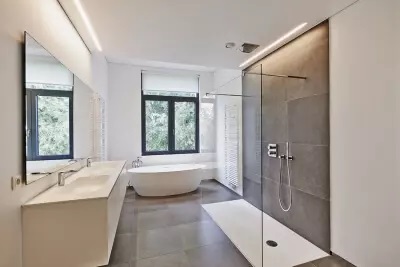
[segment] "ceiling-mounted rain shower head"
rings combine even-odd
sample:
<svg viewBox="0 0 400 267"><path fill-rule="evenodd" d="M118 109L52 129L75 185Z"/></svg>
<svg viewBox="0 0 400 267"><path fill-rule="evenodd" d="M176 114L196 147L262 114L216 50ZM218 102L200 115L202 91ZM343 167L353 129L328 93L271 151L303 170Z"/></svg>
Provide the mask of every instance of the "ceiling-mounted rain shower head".
<svg viewBox="0 0 400 267"><path fill-rule="evenodd" d="M239 50L244 53L250 53L252 52L260 46L256 44L247 43L243 43L240 47Z"/></svg>

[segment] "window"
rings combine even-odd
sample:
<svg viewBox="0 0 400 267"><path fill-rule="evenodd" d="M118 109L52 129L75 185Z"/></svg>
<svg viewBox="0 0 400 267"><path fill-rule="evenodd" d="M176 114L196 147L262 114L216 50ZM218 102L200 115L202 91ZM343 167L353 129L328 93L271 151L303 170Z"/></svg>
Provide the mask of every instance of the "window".
<svg viewBox="0 0 400 267"><path fill-rule="evenodd" d="M199 97L197 92L187 92L180 90L175 91L159 90L142 90L142 155L180 154L189 153L198 153L199 149ZM145 84L144 79L142 74L142 84Z"/></svg>
<svg viewBox="0 0 400 267"><path fill-rule="evenodd" d="M200 109L199 113L200 119L200 151L203 153L210 153L215 152L215 100L214 96L210 96L204 97L200 100Z"/></svg>
<svg viewBox="0 0 400 267"><path fill-rule="evenodd" d="M73 157L73 92L59 88L55 89L36 89L26 88L26 140L27 160L33 161L40 160L69 159Z"/></svg>

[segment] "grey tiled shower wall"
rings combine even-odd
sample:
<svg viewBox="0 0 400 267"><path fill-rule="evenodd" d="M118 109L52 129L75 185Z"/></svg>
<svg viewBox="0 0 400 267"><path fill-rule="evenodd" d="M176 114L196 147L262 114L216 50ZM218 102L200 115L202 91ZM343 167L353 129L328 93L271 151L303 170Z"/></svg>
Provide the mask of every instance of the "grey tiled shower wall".
<svg viewBox="0 0 400 267"><path fill-rule="evenodd" d="M330 188L329 165L329 23L325 21L247 69L251 74L246 74L243 79L243 94L251 97L243 97L243 104L244 198L251 203L313 243L326 251L330 251ZM282 211L278 201L279 179L279 159L267 157L267 144L272 143L277 143L280 149L281 154L285 154L286 142L290 143L291 153L295 159L290 162L292 182L293 206L289 212ZM259 75L261 73L307 76L306 80L271 77ZM284 203L288 204L288 178L285 170L283 177L282 195ZM286 171L286 162L283 167Z"/></svg>

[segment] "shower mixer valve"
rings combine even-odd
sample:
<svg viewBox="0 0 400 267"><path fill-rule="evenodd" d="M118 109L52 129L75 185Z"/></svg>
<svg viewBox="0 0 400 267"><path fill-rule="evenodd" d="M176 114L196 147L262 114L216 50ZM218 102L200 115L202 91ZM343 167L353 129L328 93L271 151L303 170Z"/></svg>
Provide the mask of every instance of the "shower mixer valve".
<svg viewBox="0 0 400 267"><path fill-rule="evenodd" d="M277 144L268 144L268 155L269 157L273 157L276 158L278 153L277 148L278 150L278 148Z"/></svg>
<svg viewBox="0 0 400 267"><path fill-rule="evenodd" d="M285 160L294 160L294 157L290 155L289 144L287 141L286 146L286 154L283 154L278 156L278 145L273 143L269 144L268 145L267 150L268 148L268 156L270 157L277 158Z"/></svg>

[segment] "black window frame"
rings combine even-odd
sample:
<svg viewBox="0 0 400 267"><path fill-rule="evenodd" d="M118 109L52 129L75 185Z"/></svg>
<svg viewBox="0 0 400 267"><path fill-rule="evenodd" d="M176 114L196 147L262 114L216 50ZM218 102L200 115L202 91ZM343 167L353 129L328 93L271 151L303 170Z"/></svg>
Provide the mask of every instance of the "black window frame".
<svg viewBox="0 0 400 267"><path fill-rule="evenodd" d="M199 135L200 137L199 128L199 95L197 92L195 97L168 96L162 95L155 95L145 94L142 89L141 95L142 103L142 115L141 113L142 121L142 156L153 155L163 155L186 154L190 154L199 153ZM146 101L168 101L168 151L146 151ZM195 103L196 116L195 145L195 150L175 150L175 102L186 102Z"/></svg>
<svg viewBox="0 0 400 267"><path fill-rule="evenodd" d="M26 149L27 149L26 160L30 161L51 160L73 159L74 152L73 121L73 90L70 91L62 90L35 89L25 88L26 102L26 126L29 133L27 138ZM48 155L44 156L39 154L39 141L38 130L37 97L40 96L63 97L69 97L69 143L70 145L69 154L61 155Z"/></svg>

